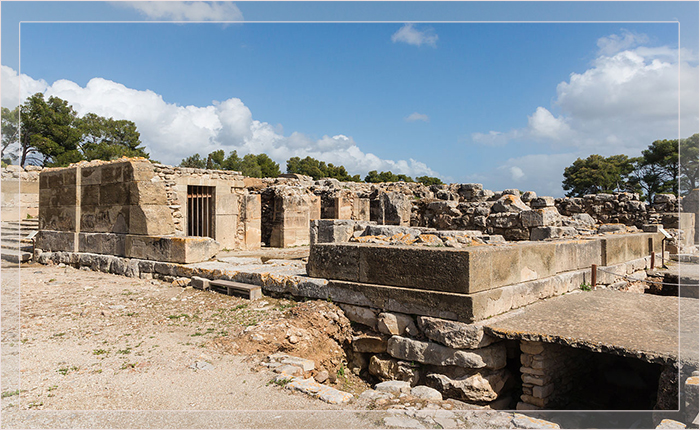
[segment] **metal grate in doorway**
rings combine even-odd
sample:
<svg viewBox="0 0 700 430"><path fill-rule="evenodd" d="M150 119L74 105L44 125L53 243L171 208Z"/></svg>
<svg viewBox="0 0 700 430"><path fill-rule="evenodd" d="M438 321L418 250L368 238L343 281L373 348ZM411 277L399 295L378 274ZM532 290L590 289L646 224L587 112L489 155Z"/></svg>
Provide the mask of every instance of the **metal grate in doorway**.
<svg viewBox="0 0 700 430"><path fill-rule="evenodd" d="M196 186L188 185L187 192L188 234L190 236L213 237L212 219L213 219L213 200L214 187L202 186Z"/></svg>

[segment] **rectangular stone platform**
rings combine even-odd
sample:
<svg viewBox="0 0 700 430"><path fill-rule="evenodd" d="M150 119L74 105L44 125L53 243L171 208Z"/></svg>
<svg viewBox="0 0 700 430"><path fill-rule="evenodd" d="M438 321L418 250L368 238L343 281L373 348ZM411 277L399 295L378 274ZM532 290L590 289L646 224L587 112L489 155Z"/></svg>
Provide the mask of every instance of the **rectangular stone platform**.
<svg viewBox="0 0 700 430"><path fill-rule="evenodd" d="M547 242L525 242L513 244L492 246L488 245L457 249L415 246L394 246L353 243L323 243L312 245L307 269L309 276L350 282L464 294L472 294L505 286L554 276L561 273L590 268L592 264L607 266L649 256L652 251L660 251L660 235L656 233L613 235L600 238Z"/></svg>

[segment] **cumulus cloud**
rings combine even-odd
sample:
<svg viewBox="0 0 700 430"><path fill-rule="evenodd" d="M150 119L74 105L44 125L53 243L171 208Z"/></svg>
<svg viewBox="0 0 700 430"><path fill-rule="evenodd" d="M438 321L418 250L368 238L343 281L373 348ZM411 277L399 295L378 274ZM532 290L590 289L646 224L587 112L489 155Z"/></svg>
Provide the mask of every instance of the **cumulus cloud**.
<svg viewBox="0 0 700 430"><path fill-rule="evenodd" d="M139 13L152 20L193 21L243 21L243 15L235 3L229 2L185 1L135 1L131 2L114 2L120 6L136 9Z"/></svg>
<svg viewBox="0 0 700 430"><path fill-rule="evenodd" d="M417 46L427 45L432 47L436 47L438 37L432 28L427 28L423 30L418 30L411 22L403 25L400 29L391 36L392 43L401 42Z"/></svg>
<svg viewBox="0 0 700 430"><path fill-rule="evenodd" d="M639 34L622 28L621 34L614 34L604 37L598 38L597 45L599 48L599 54L609 56L644 43L648 42L648 37L643 34Z"/></svg>
<svg viewBox="0 0 700 430"><path fill-rule="evenodd" d="M530 154L519 157L509 158L501 164L489 170L482 172L480 180L485 186L495 191L499 191L509 188L517 188L523 191L534 191L539 195L559 197L563 196L562 184L564 168L569 166L579 157L587 157L581 152L554 154Z"/></svg>
<svg viewBox="0 0 700 430"><path fill-rule="evenodd" d="M13 109L20 104L20 100L23 100L36 93L45 91L48 86L47 82L43 80L36 80L24 74L19 75L15 70L7 66L2 65L0 68L0 80L2 88L0 105L3 107Z"/></svg>
<svg viewBox="0 0 700 430"><path fill-rule="evenodd" d="M581 73L572 73L568 81L560 82L556 88L556 96L552 108L559 113L555 116L550 109L539 106L528 118L526 127L505 132L473 133L472 140L478 144L503 145L513 140L522 139L550 143L558 147L577 147L591 153L596 152L609 155L619 153L636 154L656 139L677 137L680 106L681 137L687 137L698 131L698 66L688 63L694 57L681 51L682 61L678 62L679 50L667 47L639 47L609 55L600 55L595 59L590 68ZM643 39L637 36L624 35L616 39L621 47Z"/></svg>
<svg viewBox="0 0 700 430"><path fill-rule="evenodd" d="M415 112L405 118L405 121L410 122L421 121L425 122L429 122L429 118L428 115L417 113L419 112Z"/></svg>
<svg viewBox="0 0 700 430"><path fill-rule="evenodd" d="M283 167L287 159L295 156L304 157L308 156L338 165L344 165L350 173L363 174L371 170L388 171L414 176L440 176L425 164L413 159L395 161L380 158L373 154L362 151L352 137L341 134L314 139L302 133L295 132L288 136L283 135L279 128L255 119L249 108L239 98L232 98L203 107L193 106L182 106L165 101L161 95L149 90L143 91L129 88L122 84L101 78L93 78L83 87L69 80L59 80L50 85L27 76L19 77L11 68L2 66L3 90L7 82L15 88L20 84L44 92L47 96L55 96L68 101L80 116L92 112L102 116L134 121L141 135L141 140L153 158L168 164L178 164L182 159L195 153L205 155L214 150L222 149L227 153L235 149L241 155L249 153L266 153ZM33 91L23 91L23 97L30 95Z"/></svg>

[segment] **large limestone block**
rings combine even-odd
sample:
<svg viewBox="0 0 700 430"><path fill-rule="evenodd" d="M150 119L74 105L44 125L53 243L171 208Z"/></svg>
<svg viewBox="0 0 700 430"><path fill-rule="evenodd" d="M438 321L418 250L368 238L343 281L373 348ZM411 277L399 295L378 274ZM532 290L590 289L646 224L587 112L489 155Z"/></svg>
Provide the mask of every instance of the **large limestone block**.
<svg viewBox="0 0 700 430"><path fill-rule="evenodd" d="M129 183L129 199L128 204L133 205L167 205L166 191L163 182L143 181L135 181ZM217 194L217 201L220 197Z"/></svg>
<svg viewBox="0 0 700 430"><path fill-rule="evenodd" d="M109 206L89 206L85 205L81 207L80 230L86 232L101 232L124 233L128 233L131 213L129 206L121 206L117 205Z"/></svg>
<svg viewBox="0 0 700 430"><path fill-rule="evenodd" d="M405 194L397 192L389 192L380 194L380 200L383 210L383 224L408 226L410 224L411 210L411 204L408 197Z"/></svg>
<svg viewBox="0 0 700 430"><path fill-rule="evenodd" d="M99 205L103 206L124 205L128 205L130 198L130 183L117 182L115 183L100 184Z"/></svg>
<svg viewBox="0 0 700 430"><path fill-rule="evenodd" d="M58 207L46 207L40 206L39 211L40 228L42 229L62 231L75 231L76 225L76 211L75 207L68 206Z"/></svg>
<svg viewBox="0 0 700 430"><path fill-rule="evenodd" d="M520 214L523 227L529 228L534 227L553 226L557 226L561 225L561 216L555 207L545 207L529 210L525 210Z"/></svg>
<svg viewBox="0 0 700 430"><path fill-rule="evenodd" d="M524 281L547 277L555 274L555 251L556 247L554 243L538 243L529 242L517 245L520 251L520 282Z"/></svg>
<svg viewBox="0 0 700 430"><path fill-rule="evenodd" d="M101 254L106 254L118 256L125 256L125 234L107 233L89 233L81 232L79 235L79 244L78 251L83 252Z"/></svg>
<svg viewBox="0 0 700 430"><path fill-rule="evenodd" d="M330 298L333 302L342 303L408 314L424 315L469 322L473 321L472 308L472 300L469 295L420 290L407 288L339 281L330 281L322 287L312 292L316 295L307 295L314 298L325 299ZM321 280L310 278L310 281L320 282Z"/></svg>
<svg viewBox="0 0 700 430"><path fill-rule="evenodd" d="M506 369L492 371L480 371L453 378L440 373L427 373L426 378L427 384L441 392L445 395L469 402L475 402L479 403L492 401L496 399L506 385L506 383L510 375Z"/></svg>
<svg viewBox="0 0 700 430"><path fill-rule="evenodd" d="M176 233L171 212L167 206L158 205L132 206L129 206L129 233L133 234L154 235L168 235Z"/></svg>
<svg viewBox="0 0 700 430"><path fill-rule="evenodd" d="M459 322L424 316L419 316L417 319L420 328L429 339L455 349L475 349L485 347L497 341L498 339L485 333L484 328L482 324L467 324Z"/></svg>
<svg viewBox="0 0 700 430"><path fill-rule="evenodd" d="M517 212L527 211L531 208L521 200L520 197L513 194L505 194L495 202L491 209L492 213Z"/></svg>
<svg viewBox="0 0 700 430"><path fill-rule="evenodd" d="M503 343L494 344L485 348L472 350L458 350L430 342L425 342L393 335L388 341L387 350L390 355L396 358L409 361L417 361L421 363L442 366L455 366L479 369L480 368L499 369L506 366L506 349Z"/></svg>
<svg viewBox="0 0 700 430"><path fill-rule="evenodd" d="M220 247L218 243L211 238L199 237L171 237L138 235L126 235L125 244L125 251L126 257L175 263L191 263L205 261L211 258L219 251Z"/></svg>
<svg viewBox="0 0 700 430"><path fill-rule="evenodd" d="M307 273L312 277L350 281L359 281L360 277L359 272L359 260L360 252L359 245L353 244L345 244L341 245L331 244L316 244L310 247L310 254L307 266Z"/></svg>
<svg viewBox="0 0 700 430"><path fill-rule="evenodd" d="M36 236L36 248L46 251L65 251L72 252L74 251L75 233L62 231L48 230L40 230Z"/></svg>
<svg viewBox="0 0 700 430"><path fill-rule="evenodd" d="M570 237L575 237L578 233L574 227L563 227L550 226L546 227L535 227L531 228L530 233L530 241L541 241L547 239L556 239Z"/></svg>

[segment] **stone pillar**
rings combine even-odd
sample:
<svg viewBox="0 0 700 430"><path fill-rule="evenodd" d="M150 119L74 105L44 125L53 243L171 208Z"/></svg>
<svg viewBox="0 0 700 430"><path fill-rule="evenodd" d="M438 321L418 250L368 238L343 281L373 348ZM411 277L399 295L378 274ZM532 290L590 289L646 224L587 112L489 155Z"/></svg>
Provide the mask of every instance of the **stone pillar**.
<svg viewBox="0 0 700 430"><path fill-rule="evenodd" d="M270 247L285 247L307 245L309 244L309 216L310 200L308 195L278 195L274 197L274 217L270 242Z"/></svg>
<svg viewBox="0 0 700 430"><path fill-rule="evenodd" d="M360 221L370 221L370 203L369 199L365 198L361 198L356 196L352 202L352 219Z"/></svg>
<svg viewBox="0 0 700 430"><path fill-rule="evenodd" d="M352 219L352 208L353 210L352 201L352 197L341 194L334 198L335 213L334 216L335 219Z"/></svg>
<svg viewBox="0 0 700 430"><path fill-rule="evenodd" d="M258 194L249 194L245 196L244 203L244 242L243 247L246 249L257 249L261 247L261 196Z"/></svg>
<svg viewBox="0 0 700 430"><path fill-rule="evenodd" d="M321 197L317 195L309 195L309 214L310 220L316 220L321 219Z"/></svg>

